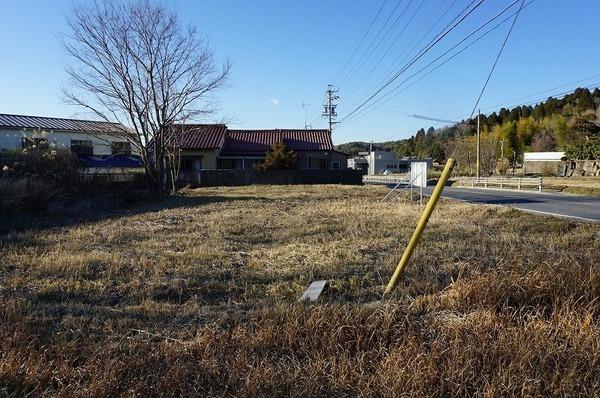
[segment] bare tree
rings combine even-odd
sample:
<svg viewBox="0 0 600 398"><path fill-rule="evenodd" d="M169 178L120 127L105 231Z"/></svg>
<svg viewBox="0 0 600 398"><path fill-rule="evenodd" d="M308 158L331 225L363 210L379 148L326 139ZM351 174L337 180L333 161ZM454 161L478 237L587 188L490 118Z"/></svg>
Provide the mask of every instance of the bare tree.
<svg viewBox="0 0 600 398"><path fill-rule="evenodd" d="M91 4L76 6L67 21L69 30L62 40L63 47L72 62L66 69L69 79L69 86L63 90L67 100L92 112L104 120L119 123L126 127L119 134L139 149L150 185L159 193L173 188L180 157L179 148L170 125L204 117L215 112L213 97L214 92L225 85L231 66L226 60L221 66L214 59L214 54L204 39L200 38L193 27L183 27L175 14L160 5L147 0L133 0L125 3L105 0Z"/></svg>

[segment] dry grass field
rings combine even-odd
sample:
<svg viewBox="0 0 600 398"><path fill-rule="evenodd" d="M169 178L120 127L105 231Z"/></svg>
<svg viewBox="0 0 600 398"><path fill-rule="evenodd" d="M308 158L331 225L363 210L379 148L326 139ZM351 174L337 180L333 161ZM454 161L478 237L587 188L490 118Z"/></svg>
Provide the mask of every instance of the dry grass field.
<svg viewBox="0 0 600 398"><path fill-rule="evenodd" d="M549 188L568 193L595 196L600 196L600 177L595 177L588 176L584 177L544 177L544 185Z"/></svg>
<svg viewBox="0 0 600 398"><path fill-rule="evenodd" d="M379 204L385 188L334 186L247 187L191 190L164 202L98 217L95 221L73 220L62 226L17 231L0 237L0 396L104 397L109 396L353 396L395 397L452 396L600 396L600 243L597 225L536 216L504 208L476 206L442 200L395 294L382 300L381 294L417 221L421 206L405 201L397 205ZM329 279L331 286L317 306L295 303L313 279Z"/></svg>

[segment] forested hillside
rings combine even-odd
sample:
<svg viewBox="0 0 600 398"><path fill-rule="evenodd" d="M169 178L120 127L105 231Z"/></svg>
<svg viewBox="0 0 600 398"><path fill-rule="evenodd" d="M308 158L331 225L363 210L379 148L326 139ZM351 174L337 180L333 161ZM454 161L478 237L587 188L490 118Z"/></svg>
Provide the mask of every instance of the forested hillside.
<svg viewBox="0 0 600 398"><path fill-rule="evenodd" d="M570 159L600 159L600 91L597 87L593 92L586 88L580 88L561 98L550 98L533 106L527 105L501 109L490 114L482 114L480 118L481 126L481 153L483 170L491 171L496 167L496 159L505 159L510 163L521 158L524 151L547 151L564 150ZM466 173L473 168L476 156L476 119L469 119L451 126L435 129L431 127L427 130L421 129L413 136L407 139L373 144L374 148L393 150L399 156L432 157L440 162L450 155L454 155ZM369 142L351 142L337 146L339 150L352 154L369 149Z"/></svg>

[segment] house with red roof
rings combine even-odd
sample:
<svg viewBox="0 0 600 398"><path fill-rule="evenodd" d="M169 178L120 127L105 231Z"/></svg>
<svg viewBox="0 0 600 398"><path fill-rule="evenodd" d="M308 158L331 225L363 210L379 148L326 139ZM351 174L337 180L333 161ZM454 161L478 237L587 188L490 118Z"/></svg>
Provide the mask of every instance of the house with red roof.
<svg viewBox="0 0 600 398"><path fill-rule="evenodd" d="M290 149L298 154L298 169L347 169L347 154L335 150L329 130L287 129L261 130L248 130L228 129L227 125L219 124L206 125L188 124L174 126L175 141L181 150L181 174L184 179L194 179L201 170L212 169L228 169L247 170L253 168L254 163L264 160L266 153L275 143L282 142Z"/></svg>

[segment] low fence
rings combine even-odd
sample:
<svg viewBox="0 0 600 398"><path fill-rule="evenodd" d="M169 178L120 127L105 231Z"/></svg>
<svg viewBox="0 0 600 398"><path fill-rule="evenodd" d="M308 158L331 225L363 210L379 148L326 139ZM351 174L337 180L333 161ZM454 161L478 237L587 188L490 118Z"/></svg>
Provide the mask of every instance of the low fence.
<svg viewBox="0 0 600 398"><path fill-rule="evenodd" d="M458 179L458 185L462 187L482 187L487 188L491 187L503 189L508 188L515 188L518 190L528 187L536 189L540 192L542 192L543 184L543 178L506 177L462 177Z"/></svg>
<svg viewBox="0 0 600 398"><path fill-rule="evenodd" d="M361 181L365 184L379 184L388 185L404 183L410 183L410 174L406 173L406 174L379 175L364 175Z"/></svg>
<svg viewBox="0 0 600 398"><path fill-rule="evenodd" d="M236 186L257 184L272 185L326 184L334 184L357 185L362 184L362 172L359 170L350 170L309 169L305 170L271 170L260 172L253 170L204 170L200 171L198 185L203 186Z"/></svg>
<svg viewBox="0 0 600 398"><path fill-rule="evenodd" d="M98 183L102 184L121 183L127 183L142 184L146 182L146 177L144 173L116 172L118 173L82 173L77 176L78 182L83 183Z"/></svg>

